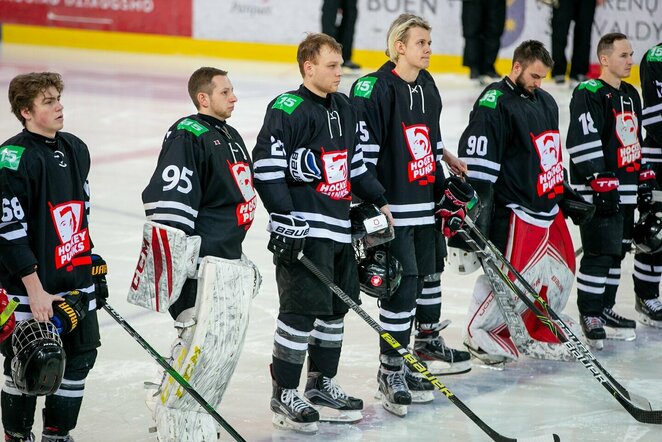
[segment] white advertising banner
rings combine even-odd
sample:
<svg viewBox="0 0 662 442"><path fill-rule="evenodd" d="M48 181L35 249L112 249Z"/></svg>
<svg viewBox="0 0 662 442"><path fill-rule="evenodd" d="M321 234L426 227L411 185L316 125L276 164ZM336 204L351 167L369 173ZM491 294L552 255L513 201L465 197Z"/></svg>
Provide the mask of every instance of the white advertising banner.
<svg viewBox="0 0 662 442"><path fill-rule="evenodd" d="M321 0L193 0L193 37L197 39L285 44L297 44L307 32L316 32L320 30ZM425 17L433 27L433 49L436 54L461 55L463 46L461 19L462 0L358 0L359 14L356 27L355 49L383 50L385 46L385 35L391 21L404 11ZM600 35L610 32L622 32L629 36L634 48L636 61L650 47L662 41L662 0L604 0L604 5L597 8L593 26L593 41L594 46ZM550 31L551 8L532 0L509 0L506 30L502 39L502 57L509 57L514 47L525 39L538 39L550 45Z"/></svg>

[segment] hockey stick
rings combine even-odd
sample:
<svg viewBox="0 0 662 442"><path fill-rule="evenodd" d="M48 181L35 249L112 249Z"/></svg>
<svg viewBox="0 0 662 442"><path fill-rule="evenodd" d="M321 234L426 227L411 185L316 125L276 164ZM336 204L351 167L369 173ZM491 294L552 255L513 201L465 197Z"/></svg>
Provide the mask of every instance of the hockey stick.
<svg viewBox="0 0 662 442"><path fill-rule="evenodd" d="M508 438L495 431L483 421L474 413L437 378L428 371L424 364L420 363L413 354L405 348L390 334L385 330L364 310L339 287L335 284L308 258L301 252L298 257L299 261L345 303L349 307L353 310L379 334L392 348L398 352L410 368L420 373L424 378L430 382L488 435L495 441L516 441L517 439ZM559 435L553 434L553 441L560 441Z"/></svg>
<svg viewBox="0 0 662 442"><path fill-rule="evenodd" d="M244 438L226 421L219 415L216 411L160 354L155 349L150 346L148 342L119 315L108 303L104 303L103 308L116 321L146 350L159 365L201 405L203 409L209 413L232 437L236 442L246 442Z"/></svg>
<svg viewBox="0 0 662 442"><path fill-rule="evenodd" d="M469 230L477 236L485 245L489 251L477 244L475 240L463 229L457 231L462 235L466 242L497 274L538 318L568 349L593 375L596 380L601 383L636 420L646 423L662 424L662 410L652 410L649 401L640 396L629 393L621 384L616 381L567 325L504 256L494 244L490 242L476 226L468 215L464 221ZM495 259L503 263L523 287L526 293L518 286L514 284L495 261ZM528 293L542 306L540 308L532 300L528 298Z"/></svg>

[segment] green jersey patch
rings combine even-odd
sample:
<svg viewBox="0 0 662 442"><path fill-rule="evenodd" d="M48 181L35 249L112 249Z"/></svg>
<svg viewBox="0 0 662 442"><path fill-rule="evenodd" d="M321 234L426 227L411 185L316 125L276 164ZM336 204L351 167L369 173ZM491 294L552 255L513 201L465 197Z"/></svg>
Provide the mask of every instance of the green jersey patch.
<svg viewBox="0 0 662 442"><path fill-rule="evenodd" d="M272 109L277 109L281 110L285 112L290 116L294 111L304 100L300 97L294 94L284 93L277 98L272 106Z"/></svg>
<svg viewBox="0 0 662 442"><path fill-rule="evenodd" d="M494 109L496 108L499 97L504 94L503 92L495 89L487 91L480 99L479 102L479 106L482 106Z"/></svg>
<svg viewBox="0 0 662 442"><path fill-rule="evenodd" d="M362 78L357 81L353 91L354 96L364 98L370 98L372 92L377 79L376 77L367 76Z"/></svg>
<svg viewBox="0 0 662 442"><path fill-rule="evenodd" d="M647 61L650 62L662 62L662 45L651 48L648 52L647 55Z"/></svg>
<svg viewBox="0 0 662 442"><path fill-rule="evenodd" d="M0 147L0 169L7 168L13 170L17 170L22 156L26 148L20 146L10 145Z"/></svg>
<svg viewBox="0 0 662 442"><path fill-rule="evenodd" d="M577 89L580 90L585 89L593 93L597 92L599 89L603 87L602 83L596 80L592 79L580 83Z"/></svg>
<svg viewBox="0 0 662 442"><path fill-rule="evenodd" d="M192 133L197 136L199 136L207 132L209 129L204 126L198 122L190 118L186 118L178 123L177 128L179 130L183 129Z"/></svg>

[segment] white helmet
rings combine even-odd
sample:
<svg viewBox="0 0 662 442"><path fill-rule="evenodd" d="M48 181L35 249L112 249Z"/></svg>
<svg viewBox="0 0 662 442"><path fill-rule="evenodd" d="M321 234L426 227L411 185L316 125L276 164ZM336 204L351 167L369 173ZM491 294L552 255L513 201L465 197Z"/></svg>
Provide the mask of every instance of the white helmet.
<svg viewBox="0 0 662 442"><path fill-rule="evenodd" d="M478 270L481 266L480 261L475 253L466 251L459 248L451 247L448 248L447 263L447 267L455 273L462 275L468 275Z"/></svg>

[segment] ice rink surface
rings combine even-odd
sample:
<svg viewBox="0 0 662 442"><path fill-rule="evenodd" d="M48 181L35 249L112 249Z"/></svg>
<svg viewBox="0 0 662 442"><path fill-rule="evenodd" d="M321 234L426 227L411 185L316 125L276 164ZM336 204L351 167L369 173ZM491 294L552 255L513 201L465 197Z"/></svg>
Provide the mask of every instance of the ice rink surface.
<svg viewBox="0 0 662 442"><path fill-rule="evenodd" d="M91 234L97 252L106 258L109 268L110 302L136 330L162 354L166 355L175 333L168 315L150 312L126 303L126 293L137 261L144 217L140 195L154 168L164 133L177 118L196 112L186 92L187 77L198 67L208 65L228 70L239 99L230 122L242 135L251 151L268 102L279 93L296 88L301 81L295 62L286 65L204 58L126 54L3 44L0 48L0 139L5 140L22 129L10 110L5 96L10 78L26 71L58 71L64 76L65 131L74 133L89 145L92 161L90 180L92 192ZM271 383L268 371L277 311L277 294L270 254L267 250L266 213L261 206L243 247L245 252L260 268L264 283L253 305L249 329L241 359L218 412L248 441L484 441L490 438L438 391L432 404L410 406L407 418L397 418L386 412L375 398L378 335L351 310L346 317L345 341L338 378L345 391L364 400L364 419L356 425L321 424L317 436L305 436L272 428L269 406ZM563 441L662 441L662 426L637 423L579 363L544 361L523 358L500 371L474 367L468 374L444 377L440 380L479 417L502 435L515 438L559 435ZM147 432L153 421L144 403L143 381L155 381L158 365L106 312L99 312L103 344L96 365L88 378L80 422L73 434L77 441L113 442L156 441L155 435ZM647 397L655 409L662 409L662 332L638 324L636 342L607 341L603 351L594 353L611 374L632 392ZM442 128L446 147L454 153L470 109L481 89L462 76L442 75L435 77L443 99ZM476 274L462 277L446 271L443 276L443 317L454 321L443 334L449 346L461 346L463 326ZM616 310L627 317L635 317L631 254L624 262ZM543 86L556 97L561 111L561 135L566 138L570 89L548 83ZM364 296L364 308L374 318L378 318L375 300ZM574 290L565 312L577 318ZM346 93L355 77L344 77L341 89ZM38 411L35 434L42 430ZM577 229L571 225L573 237L578 239ZM230 440L223 431L220 439Z"/></svg>

